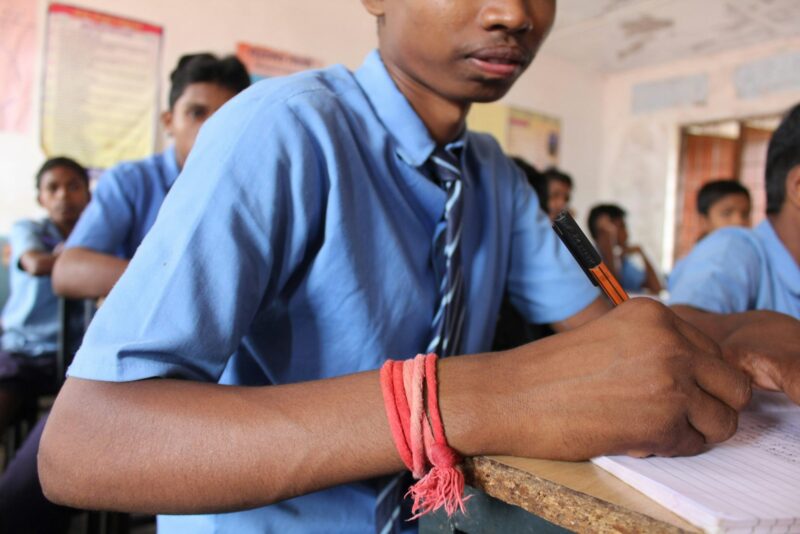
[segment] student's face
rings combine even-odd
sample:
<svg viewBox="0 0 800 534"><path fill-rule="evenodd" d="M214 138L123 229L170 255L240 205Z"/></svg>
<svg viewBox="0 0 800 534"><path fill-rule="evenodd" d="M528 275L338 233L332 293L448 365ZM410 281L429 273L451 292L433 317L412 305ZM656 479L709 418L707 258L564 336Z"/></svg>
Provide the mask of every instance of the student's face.
<svg viewBox="0 0 800 534"><path fill-rule="evenodd" d="M551 220L554 220L557 215L564 209L568 207L571 197L571 187L562 181L558 180L548 180L548 200L547 204L548 208L548 212Z"/></svg>
<svg viewBox="0 0 800 534"><path fill-rule="evenodd" d="M378 16L381 55L395 78L399 76L411 82L417 89L429 91L452 102L463 104L493 101L503 96L530 63L553 24L555 13L555 0L362 0L371 13Z"/></svg>
<svg viewBox="0 0 800 534"><path fill-rule="evenodd" d="M48 212L48 216L58 225L72 226L76 223L81 213L88 203L90 196L87 184L75 171L66 167L56 167L42 174L38 194L38 200L40 204Z"/></svg>
<svg viewBox="0 0 800 534"><path fill-rule="evenodd" d="M162 120L166 130L173 138L178 165L182 168L193 146L200 128L205 121L225 103L236 94L232 91L213 82L202 82L188 85L176 102L171 110L162 113Z"/></svg>
<svg viewBox="0 0 800 534"><path fill-rule="evenodd" d="M751 205L750 200L746 195L738 194L731 194L723 197L712 205L710 207L707 215L703 217L704 221L704 229L705 233L709 233L723 227L732 226L736 226L749 227L751 219Z"/></svg>

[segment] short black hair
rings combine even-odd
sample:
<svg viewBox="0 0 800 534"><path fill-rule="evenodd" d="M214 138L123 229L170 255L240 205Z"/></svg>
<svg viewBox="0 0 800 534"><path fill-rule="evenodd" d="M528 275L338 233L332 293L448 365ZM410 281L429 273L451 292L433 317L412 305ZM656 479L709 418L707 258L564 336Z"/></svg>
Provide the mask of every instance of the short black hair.
<svg viewBox="0 0 800 534"><path fill-rule="evenodd" d="M527 178L528 182L535 191L538 197L540 208L545 212L547 212L548 184L547 180L542 173L538 171L535 167L520 157L511 157L512 161L523 171Z"/></svg>
<svg viewBox="0 0 800 534"><path fill-rule="evenodd" d="M601 204L593 207L590 212L588 218L588 224L591 236L596 239L598 234L597 227L597 219L602 216L605 215L614 220L624 219L627 213L620 206L613 204Z"/></svg>
<svg viewBox="0 0 800 534"><path fill-rule="evenodd" d="M573 187L573 182L572 177L568 174L562 171L556 167L548 167L543 173L544 177L549 181L552 180L556 180L561 182L568 186L571 190Z"/></svg>
<svg viewBox="0 0 800 534"><path fill-rule="evenodd" d="M766 214L775 214L779 213L784 202L786 194L786 179L791 170L800 164L800 104L797 104L786 114L778 127L773 134L768 147L766 171L765 176L765 184L767 200Z"/></svg>
<svg viewBox="0 0 800 534"><path fill-rule="evenodd" d="M248 87L251 82L250 77L243 63L234 56L228 56L221 59L210 53L187 54L180 58L176 67L170 75L171 85L169 96L169 109L173 109L175 104L189 85L196 83L211 82L228 89L237 94Z"/></svg>
<svg viewBox="0 0 800 534"><path fill-rule="evenodd" d="M732 195L744 195L750 200L750 194L747 188L737 181L730 179L719 179L708 182L702 186L697 195L697 211L702 215L707 216L712 206L725 197Z"/></svg>
<svg viewBox="0 0 800 534"><path fill-rule="evenodd" d="M63 167L71 170L77 174L85 183L88 188L89 180L88 170L76 161L70 158L61 156L48 159L40 168L36 174L35 179L36 188L38 191L41 186L41 181L45 173L50 171L55 168Z"/></svg>

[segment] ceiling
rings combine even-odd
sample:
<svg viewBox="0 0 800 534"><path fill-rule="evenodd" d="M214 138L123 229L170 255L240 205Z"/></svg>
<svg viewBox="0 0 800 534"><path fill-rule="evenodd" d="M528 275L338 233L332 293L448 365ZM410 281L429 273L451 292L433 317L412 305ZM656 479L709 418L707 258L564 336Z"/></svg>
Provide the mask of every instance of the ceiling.
<svg viewBox="0 0 800 534"><path fill-rule="evenodd" d="M784 37L800 37L800 0L557 0L558 12L555 27L542 51L599 72L614 72L744 47Z"/></svg>

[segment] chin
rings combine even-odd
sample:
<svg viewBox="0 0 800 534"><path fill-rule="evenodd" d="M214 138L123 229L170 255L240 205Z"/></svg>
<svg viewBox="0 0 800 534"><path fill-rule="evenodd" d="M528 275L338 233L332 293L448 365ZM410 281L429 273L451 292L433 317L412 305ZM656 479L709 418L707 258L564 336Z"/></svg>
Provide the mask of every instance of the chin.
<svg viewBox="0 0 800 534"><path fill-rule="evenodd" d="M498 100L505 96L512 86L515 80L511 81L505 80L481 80L470 83L470 90L464 95L464 100L473 103L490 103Z"/></svg>

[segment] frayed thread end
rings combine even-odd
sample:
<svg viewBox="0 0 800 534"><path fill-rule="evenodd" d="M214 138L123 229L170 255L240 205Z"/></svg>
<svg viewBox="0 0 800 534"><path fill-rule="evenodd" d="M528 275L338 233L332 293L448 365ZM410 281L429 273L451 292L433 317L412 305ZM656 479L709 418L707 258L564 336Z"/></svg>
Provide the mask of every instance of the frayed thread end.
<svg viewBox="0 0 800 534"><path fill-rule="evenodd" d="M411 496L413 500L412 511L413 515L412 519L417 519L422 516L443 508L450 518L458 511L465 513L465 503L470 497L464 498L463 492L465 483L463 474L458 466L451 467L434 467L421 479L410 488L406 496Z"/></svg>

